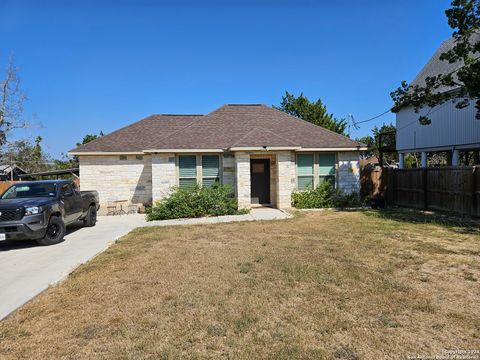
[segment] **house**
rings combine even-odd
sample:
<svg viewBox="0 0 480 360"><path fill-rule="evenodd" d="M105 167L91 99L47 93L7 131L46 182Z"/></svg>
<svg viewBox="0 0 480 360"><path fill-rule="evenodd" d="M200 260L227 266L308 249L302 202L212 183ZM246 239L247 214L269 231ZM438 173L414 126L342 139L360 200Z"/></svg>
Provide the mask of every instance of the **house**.
<svg viewBox="0 0 480 360"><path fill-rule="evenodd" d="M296 189L302 190L316 186L323 181L331 181L339 188L346 192L359 192L359 151L366 150L365 145L328 130L264 105L252 104L246 105L230 104L225 105L206 115L153 115L70 151L70 155L79 156L80 181L82 190L98 190L101 203L119 200L129 200L135 203L151 204L167 195L174 186L188 187L195 183L207 186L217 181L232 186L240 208L249 208L256 203L281 208L291 208L291 193Z"/></svg>
<svg viewBox="0 0 480 360"><path fill-rule="evenodd" d="M477 164L480 148L480 121L475 119L476 111L473 99L468 107L457 110L455 102L449 101L434 107L424 106L417 114L412 107L405 107L396 113L396 148L399 154L399 166L404 167L404 154L421 152L422 167L426 167L428 153L447 152L451 165L455 166L459 164L459 158L460 152L471 152ZM454 74L462 66L462 62L451 63L440 60L440 55L451 49L455 44L455 40L451 38L443 43L413 81L411 85L424 86L427 78L440 74ZM460 86L440 87L438 92L459 92ZM431 125L421 125L418 120L420 115L426 115L431 121ZM480 34L473 34L473 41L480 41Z"/></svg>
<svg viewBox="0 0 480 360"><path fill-rule="evenodd" d="M3 164L5 165L0 165L0 181L18 181L19 179L19 175L26 174L26 171L14 164Z"/></svg>

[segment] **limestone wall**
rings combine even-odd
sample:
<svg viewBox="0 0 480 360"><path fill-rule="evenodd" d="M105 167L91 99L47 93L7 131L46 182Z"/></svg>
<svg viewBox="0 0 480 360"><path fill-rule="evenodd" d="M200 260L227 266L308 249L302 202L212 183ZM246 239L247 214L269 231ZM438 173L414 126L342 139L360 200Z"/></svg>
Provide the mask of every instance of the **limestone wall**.
<svg viewBox="0 0 480 360"><path fill-rule="evenodd" d="M148 155L138 158L134 155L128 155L126 160L120 160L120 156L116 155L110 155L108 156L79 156L80 182L81 191L94 190L98 191L102 210L105 209L108 201L123 200L127 200L134 203L149 204L152 200L152 158Z"/></svg>
<svg viewBox="0 0 480 360"><path fill-rule="evenodd" d="M152 195L153 201L161 200L164 197L170 193L172 187L177 186L177 178L176 159L175 154L171 153L163 153L159 154L152 154Z"/></svg>
<svg viewBox="0 0 480 360"><path fill-rule="evenodd" d="M338 187L342 190L347 193L356 192L360 192L360 175L359 152L339 152L337 157L338 159Z"/></svg>

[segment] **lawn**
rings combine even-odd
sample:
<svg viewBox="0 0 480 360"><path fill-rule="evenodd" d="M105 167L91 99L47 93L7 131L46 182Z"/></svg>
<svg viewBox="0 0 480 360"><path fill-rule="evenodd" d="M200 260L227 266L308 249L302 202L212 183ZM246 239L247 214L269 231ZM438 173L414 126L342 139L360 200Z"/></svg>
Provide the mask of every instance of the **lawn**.
<svg viewBox="0 0 480 360"><path fill-rule="evenodd" d="M137 229L89 263L80 267L63 283L46 291L0 324L0 357L6 359L94 358L117 359L211 358L234 359L268 358L273 359L404 359L409 355L441 355L448 349L480 349L480 234L477 229L410 212L327 212L298 213L291 220L178 227Z"/></svg>

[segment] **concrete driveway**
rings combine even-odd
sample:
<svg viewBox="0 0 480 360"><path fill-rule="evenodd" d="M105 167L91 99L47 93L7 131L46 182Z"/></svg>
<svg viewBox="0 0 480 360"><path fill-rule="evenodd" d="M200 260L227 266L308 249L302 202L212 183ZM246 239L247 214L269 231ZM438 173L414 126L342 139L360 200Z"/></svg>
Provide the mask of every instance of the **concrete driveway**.
<svg viewBox="0 0 480 360"><path fill-rule="evenodd" d="M109 243L138 227L147 226L165 226L224 223L228 222L285 219L291 215L276 209L262 208L252 210L249 214L191 219L170 220L146 222L144 215L104 216L99 217L96 227L85 228L80 226L68 228L64 242L51 246L39 246L33 241L28 241L5 243L0 243L0 320L53 284L65 278L74 268L90 259L105 249Z"/></svg>
<svg viewBox="0 0 480 360"><path fill-rule="evenodd" d="M145 225L144 215L133 215L107 217L103 216L98 218L97 226L89 228L84 228L80 226L68 228L65 239L62 243L51 246L39 246L33 241L28 241L5 243L0 244L0 320L44 290L50 285L62 279L70 273L73 268L87 261L107 247L108 243L138 227Z"/></svg>

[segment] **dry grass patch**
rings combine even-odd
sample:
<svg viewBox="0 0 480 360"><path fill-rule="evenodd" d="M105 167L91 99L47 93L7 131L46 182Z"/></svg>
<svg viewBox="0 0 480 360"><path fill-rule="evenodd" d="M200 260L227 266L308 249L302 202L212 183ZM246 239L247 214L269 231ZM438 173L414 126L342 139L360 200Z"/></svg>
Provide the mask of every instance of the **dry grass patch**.
<svg viewBox="0 0 480 360"><path fill-rule="evenodd" d="M477 349L480 342L480 262L480 236L476 229L431 221L419 214L405 213L403 217L391 213L333 212L300 213L292 220L269 222L239 223L199 226L138 229L91 262L80 268L64 283L47 291L0 324L0 357L8 359L55 358L75 359L82 358L130 359L211 358L249 359L254 358L290 359L365 359L404 358L410 354L440 354L445 349Z"/></svg>

